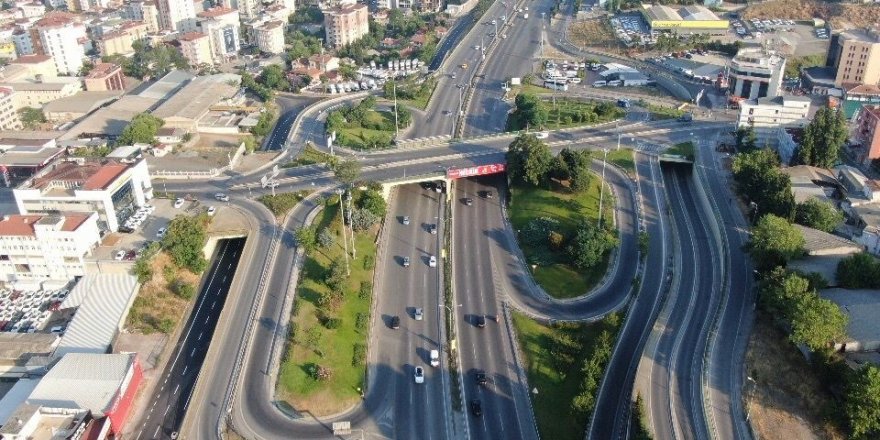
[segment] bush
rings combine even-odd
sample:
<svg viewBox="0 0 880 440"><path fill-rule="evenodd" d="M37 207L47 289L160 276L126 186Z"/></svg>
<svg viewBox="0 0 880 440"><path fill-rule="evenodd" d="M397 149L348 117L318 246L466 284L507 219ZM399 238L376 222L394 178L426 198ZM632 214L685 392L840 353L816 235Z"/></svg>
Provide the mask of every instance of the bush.
<svg viewBox="0 0 880 440"><path fill-rule="evenodd" d="M368 255L364 257L363 266L364 270L371 270L374 268L375 264L375 257L372 255Z"/></svg>
<svg viewBox="0 0 880 440"><path fill-rule="evenodd" d="M158 322L157 329L161 332L165 334L171 333L174 329L175 324L173 320L169 318L164 318Z"/></svg>
<svg viewBox="0 0 880 440"><path fill-rule="evenodd" d="M365 361L366 355L366 346L361 343L356 343L353 348L353 352L352 365L356 366L363 365Z"/></svg>
<svg viewBox="0 0 880 440"><path fill-rule="evenodd" d="M365 209L354 209L351 215L351 225L354 230L359 231L365 230L378 223L380 218L370 211Z"/></svg>
<svg viewBox="0 0 880 440"><path fill-rule="evenodd" d="M335 329L339 328L342 324L342 319L340 318L325 317L322 321L322 326L323 324L325 328L330 329Z"/></svg>
<svg viewBox="0 0 880 440"><path fill-rule="evenodd" d="M540 217L532 220L528 223L524 229L520 231L520 236L524 244L531 246L539 246L545 244L550 236L551 232L559 226L559 221L555 219L547 217Z"/></svg>
<svg viewBox="0 0 880 440"><path fill-rule="evenodd" d="M296 335L298 327L297 328L297 323L292 320L289 322L288 331L288 340L291 344L296 342Z"/></svg>
<svg viewBox="0 0 880 440"><path fill-rule="evenodd" d="M364 313L358 313L356 316L356 328L359 330L365 330L367 327L369 323L369 318L368 314Z"/></svg>
<svg viewBox="0 0 880 440"><path fill-rule="evenodd" d="M188 283L176 283L174 291L178 296L186 300L189 300L193 298L195 294L195 287Z"/></svg>
<svg viewBox="0 0 880 440"><path fill-rule="evenodd" d="M207 266L207 261L204 257L202 249L207 239L207 221L205 216L193 217L177 216L169 224L166 236L162 239L162 244L177 266L187 269L196 274L203 272Z"/></svg>
<svg viewBox="0 0 880 440"><path fill-rule="evenodd" d="M319 245L323 248L328 248L334 244L335 238L332 232L327 228L323 228L320 232L317 237L317 241Z"/></svg>
<svg viewBox="0 0 880 440"><path fill-rule="evenodd" d="M367 281L362 281L359 288L358 297L363 300L363 299L367 299L371 297L371 293L372 287L371 283Z"/></svg>

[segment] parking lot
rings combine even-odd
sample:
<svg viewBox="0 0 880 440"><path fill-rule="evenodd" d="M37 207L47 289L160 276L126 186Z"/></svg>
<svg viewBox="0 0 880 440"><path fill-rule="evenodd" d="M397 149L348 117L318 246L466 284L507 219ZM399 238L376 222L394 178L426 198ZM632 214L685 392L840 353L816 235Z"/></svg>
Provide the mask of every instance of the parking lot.
<svg viewBox="0 0 880 440"><path fill-rule="evenodd" d="M54 333L63 333L63 327L47 328L53 314L69 294L69 290L65 288L54 290L40 290L16 291L9 289L0 289L0 331L7 332L33 333L37 331L50 330Z"/></svg>
<svg viewBox="0 0 880 440"><path fill-rule="evenodd" d="M651 32L641 15L635 14L620 14L610 19L611 26L615 34L619 40L628 46L635 45L651 45L656 44L657 32Z"/></svg>

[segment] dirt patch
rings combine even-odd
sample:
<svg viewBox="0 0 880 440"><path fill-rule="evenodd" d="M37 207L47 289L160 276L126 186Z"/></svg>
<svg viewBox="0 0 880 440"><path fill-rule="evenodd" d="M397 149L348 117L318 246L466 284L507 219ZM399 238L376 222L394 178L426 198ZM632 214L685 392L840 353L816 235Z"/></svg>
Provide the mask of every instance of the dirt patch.
<svg viewBox="0 0 880 440"><path fill-rule="evenodd" d="M116 246L117 243L123 238L116 234L109 234L101 241L101 246L112 247Z"/></svg>
<svg viewBox="0 0 880 440"><path fill-rule="evenodd" d="M746 9L743 15L745 19L760 18L803 20L811 20L815 17L827 20L836 28L866 27L880 21L880 6L859 4L820 2L809 0L775 0L753 5Z"/></svg>
<svg viewBox="0 0 880 440"><path fill-rule="evenodd" d="M759 314L750 338L746 360L746 368L755 383L747 382L745 390L750 416L758 437L764 439L818 439L841 440L847 438L832 425L823 419L823 414L829 414L835 402L800 352L789 341L786 335L772 325L767 317Z"/></svg>
<svg viewBox="0 0 880 440"><path fill-rule="evenodd" d="M304 410L311 414L324 416L333 414L349 408L355 405L360 398L358 397L341 398L334 394L333 390L328 388L306 396L297 396L290 393L284 393L284 399L294 408L308 408Z"/></svg>
<svg viewBox="0 0 880 440"><path fill-rule="evenodd" d="M611 50L619 48L619 43L611 27L607 21L601 20L587 20L573 23L569 26L568 33L570 41L579 47L599 47L606 50Z"/></svg>
<svg viewBox="0 0 880 440"><path fill-rule="evenodd" d="M200 280L200 276L174 266L169 256L164 253L159 253L153 258L152 263L153 274L151 279L142 285L127 318L127 331L149 334L156 332L165 333L171 333L186 310L189 300L182 298L171 291L171 286L174 282L190 284L197 289Z"/></svg>

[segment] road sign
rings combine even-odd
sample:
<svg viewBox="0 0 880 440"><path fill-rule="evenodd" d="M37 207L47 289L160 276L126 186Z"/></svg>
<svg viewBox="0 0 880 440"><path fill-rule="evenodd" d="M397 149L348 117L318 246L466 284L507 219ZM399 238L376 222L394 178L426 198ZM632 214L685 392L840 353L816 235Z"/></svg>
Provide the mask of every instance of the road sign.
<svg viewBox="0 0 880 440"><path fill-rule="evenodd" d="M269 179L268 175L264 175L260 180L261 185L264 189L265 188Z"/></svg>
<svg viewBox="0 0 880 440"><path fill-rule="evenodd" d="M271 172L269 179L273 179L277 177L279 175L280 171L279 167L277 164L273 166L272 173Z"/></svg>
<svg viewBox="0 0 880 440"><path fill-rule="evenodd" d="M351 433L350 421L343 421L341 422L332 422L333 436L348 435L352 434Z"/></svg>
<svg viewBox="0 0 880 440"><path fill-rule="evenodd" d="M502 163L498 164L493 164L462 168L451 168L447 170L447 178L454 179L473 176L487 175L505 172L506 168L505 164Z"/></svg>

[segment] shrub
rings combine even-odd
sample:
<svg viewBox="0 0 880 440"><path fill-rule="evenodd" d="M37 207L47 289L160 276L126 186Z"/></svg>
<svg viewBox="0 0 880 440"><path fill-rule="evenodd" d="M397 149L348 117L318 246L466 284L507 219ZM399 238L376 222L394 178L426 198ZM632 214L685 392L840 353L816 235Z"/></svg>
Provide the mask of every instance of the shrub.
<svg viewBox="0 0 880 440"><path fill-rule="evenodd" d="M363 266L365 270L371 270L374 268L375 264L375 257L372 255L368 255L364 257L364 259Z"/></svg>
<svg viewBox="0 0 880 440"><path fill-rule="evenodd" d="M370 282L366 281L362 281L359 289L358 296L361 300L370 298L371 294L372 286Z"/></svg>
<svg viewBox="0 0 880 440"><path fill-rule="evenodd" d="M328 248L334 244L335 238L332 232L327 228L323 228L320 232L317 237L317 241L319 245L323 248Z"/></svg>
<svg viewBox="0 0 880 440"><path fill-rule="evenodd" d="M328 367L322 366L318 366L316 370L316 379L324 381L329 380L332 376L332 369Z"/></svg>
<svg viewBox="0 0 880 440"><path fill-rule="evenodd" d="M369 324L369 319L368 314L364 313L358 313L356 316L356 328L359 330L364 330L366 329L368 324Z"/></svg>
<svg viewBox="0 0 880 440"><path fill-rule="evenodd" d="M193 298L195 294L195 290L194 286L188 283L176 283L175 285L174 292L180 297L186 300L189 300Z"/></svg>
<svg viewBox="0 0 880 440"><path fill-rule="evenodd" d="M532 220L527 224L525 228L520 232L520 236L524 243L531 246L538 246L547 242L548 238L553 230L559 226L559 222L555 219L547 217L540 217Z"/></svg>
<svg viewBox="0 0 880 440"><path fill-rule="evenodd" d="M352 365L355 366L363 365L365 361L366 355L366 346L361 343L356 343L353 348L353 352Z"/></svg>
<svg viewBox="0 0 880 440"><path fill-rule="evenodd" d="M327 317L322 320L322 325L323 325L328 329L335 329L339 328L342 324L342 319L340 318L335 318Z"/></svg>

